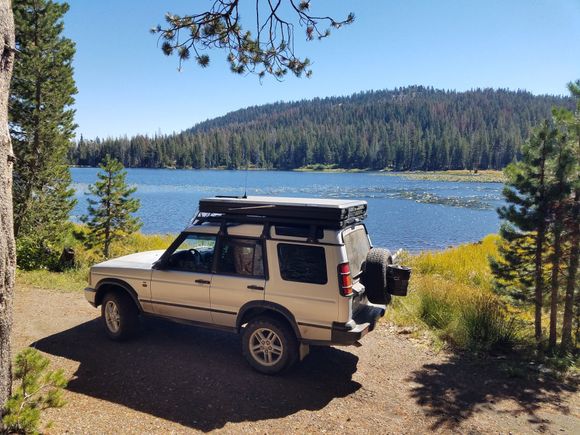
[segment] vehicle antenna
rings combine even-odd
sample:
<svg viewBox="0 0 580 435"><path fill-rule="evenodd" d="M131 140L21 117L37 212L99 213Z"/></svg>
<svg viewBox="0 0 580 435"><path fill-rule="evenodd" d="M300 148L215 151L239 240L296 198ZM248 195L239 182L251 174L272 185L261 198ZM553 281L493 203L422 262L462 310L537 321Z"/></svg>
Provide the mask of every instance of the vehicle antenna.
<svg viewBox="0 0 580 435"><path fill-rule="evenodd" d="M249 162L247 158L247 152L245 152L246 167L245 172L245 177L244 192L243 199L247 199L247 186L249 167Z"/></svg>

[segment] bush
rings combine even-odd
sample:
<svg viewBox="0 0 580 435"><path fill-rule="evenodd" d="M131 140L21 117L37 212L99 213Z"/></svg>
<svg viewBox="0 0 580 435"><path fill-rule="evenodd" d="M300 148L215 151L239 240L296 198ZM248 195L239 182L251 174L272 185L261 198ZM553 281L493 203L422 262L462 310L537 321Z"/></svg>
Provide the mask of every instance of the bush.
<svg viewBox="0 0 580 435"><path fill-rule="evenodd" d="M28 348L17 354L14 370L14 378L19 384L7 402L4 409L2 421L4 433L36 434L39 430L41 411L48 408L63 407L62 388L66 387L67 381L61 368L55 371L47 371L49 360L43 356L35 349Z"/></svg>
<svg viewBox="0 0 580 435"><path fill-rule="evenodd" d="M525 323L526 312L509 306L504 306L498 297L492 293L492 278L488 258L497 254L496 244L497 236L485 237L482 242L463 245L439 252L425 252L415 256L405 255L402 260L413 268L409 295L404 298L396 298L388 315L391 320L398 324L422 327L430 330L436 341L440 338L455 348L478 352L492 352L510 349L525 336L521 332Z"/></svg>
<svg viewBox="0 0 580 435"><path fill-rule="evenodd" d="M20 237L16 243L16 247L18 263L18 267L24 270L28 270L45 269L54 270L58 262L60 254L58 247L52 246L40 238L30 237Z"/></svg>
<svg viewBox="0 0 580 435"><path fill-rule="evenodd" d="M423 292L420 297L419 316L429 327L443 330L450 324L454 317L454 309L448 298L440 292L434 291L429 292Z"/></svg>
<svg viewBox="0 0 580 435"><path fill-rule="evenodd" d="M85 225L73 224L69 233L65 234L62 241L63 245L70 247L75 251L75 268L61 272L53 272L59 268L36 265L32 262L35 257L33 251L23 257L18 256L17 282L29 286L62 290L80 290L86 286L90 266L103 260L102 254L97 250L85 248L84 244L88 231ZM111 254L115 257L148 250L164 250L175 240L175 235L148 235L136 232L115 243L111 247Z"/></svg>
<svg viewBox="0 0 580 435"><path fill-rule="evenodd" d="M454 340L460 347L477 352L504 351L511 350L517 342L520 328L515 317L510 318L497 299L491 295L484 294L475 297L468 303L462 304L454 336Z"/></svg>

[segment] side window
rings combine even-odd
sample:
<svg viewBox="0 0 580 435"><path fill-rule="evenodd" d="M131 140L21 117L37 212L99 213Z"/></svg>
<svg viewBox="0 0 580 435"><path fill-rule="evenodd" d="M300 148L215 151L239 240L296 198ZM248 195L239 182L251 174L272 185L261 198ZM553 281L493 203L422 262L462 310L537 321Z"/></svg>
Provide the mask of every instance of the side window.
<svg viewBox="0 0 580 435"><path fill-rule="evenodd" d="M200 234L189 234L170 256L168 260L166 269L190 272L195 272L210 273L212 266L216 241L216 236Z"/></svg>
<svg viewBox="0 0 580 435"><path fill-rule="evenodd" d="M240 238L226 237L221 245L218 262L217 271L219 273L257 277L264 277L264 264L262 246L262 242L258 240Z"/></svg>
<svg viewBox="0 0 580 435"><path fill-rule="evenodd" d="M282 280L318 284L327 284L327 276L325 252L323 247L280 243L277 248L278 250L278 259Z"/></svg>

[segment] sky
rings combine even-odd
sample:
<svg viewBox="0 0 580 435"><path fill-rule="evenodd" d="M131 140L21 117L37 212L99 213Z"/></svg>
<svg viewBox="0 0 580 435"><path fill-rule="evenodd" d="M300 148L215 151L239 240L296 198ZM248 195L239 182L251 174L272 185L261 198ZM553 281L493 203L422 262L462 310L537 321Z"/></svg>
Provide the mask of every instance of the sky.
<svg viewBox="0 0 580 435"><path fill-rule="evenodd" d="M489 87L527 90L535 94L566 94L566 82L580 78L580 0L311 0L311 11L341 19L352 11L356 17L354 24L333 31L329 38L307 42L301 29L296 30L296 51L299 57L309 57L313 63L311 79L287 76L282 83L267 77L261 83L255 75L234 75L225 62L226 52L210 51L210 67L202 69L193 61L186 62L178 72L178 58L163 55L150 28L163 22L166 11L178 14L197 13L212 4L214 0L69 0L70 10L64 18L65 35L76 42L76 55L73 63L78 91L75 105L78 137L90 138L142 134L170 133L191 127L197 123L245 107L279 101L291 101L319 97L347 95L362 91L421 85L444 89L464 90ZM240 0L253 5L255 0Z"/></svg>

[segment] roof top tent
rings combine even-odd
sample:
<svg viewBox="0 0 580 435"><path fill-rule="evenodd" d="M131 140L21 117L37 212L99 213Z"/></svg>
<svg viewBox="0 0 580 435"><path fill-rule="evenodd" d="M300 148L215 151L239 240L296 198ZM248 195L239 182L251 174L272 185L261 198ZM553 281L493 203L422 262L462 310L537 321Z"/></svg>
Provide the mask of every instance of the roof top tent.
<svg viewBox="0 0 580 435"><path fill-rule="evenodd" d="M199 212L195 219L195 223L231 221L245 223L279 223L299 225L314 225L325 228L340 229L361 221L366 218L367 208L367 201L357 200L301 198L258 196L240 197L217 197L200 199Z"/></svg>

